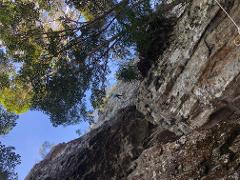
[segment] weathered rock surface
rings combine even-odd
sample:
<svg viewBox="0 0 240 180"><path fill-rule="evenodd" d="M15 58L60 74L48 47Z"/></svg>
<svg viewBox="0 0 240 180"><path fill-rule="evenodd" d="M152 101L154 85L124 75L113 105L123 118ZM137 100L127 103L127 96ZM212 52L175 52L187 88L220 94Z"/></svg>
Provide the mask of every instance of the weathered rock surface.
<svg viewBox="0 0 240 180"><path fill-rule="evenodd" d="M104 123L100 128L96 128L86 135L80 138L67 143L53 149L47 157L41 163L36 164L26 179L29 180L63 180L67 179L71 180L84 179L92 180L97 179L101 180L106 179L121 179L131 172L131 162L135 160L141 153L145 149L144 144L146 139L151 133L153 127L150 122L146 121L141 113L139 113L133 105L129 107L119 111L111 120Z"/></svg>
<svg viewBox="0 0 240 180"><path fill-rule="evenodd" d="M214 112L217 115L216 111L226 105L222 100L227 97L229 102L233 102L240 92L238 87L239 83L240 63L239 57L240 53L240 48L234 44L234 40L239 38L236 28L226 15L216 4L214 0L193 0L185 9L184 13L179 20L176 26L175 31L176 36L175 40L159 59L158 65L152 69L142 85L139 92L137 108L146 115L150 116L149 120L155 123L170 129L179 134L183 134L188 133L210 121ZM229 0L224 2L226 8L236 22L240 22L239 5L240 1L236 0ZM216 117L216 121L221 120Z"/></svg>
<svg viewBox="0 0 240 180"><path fill-rule="evenodd" d="M145 150L136 161L136 169L126 178L132 180L135 179L148 180L153 179L160 180L178 179L176 180L197 179L207 180L224 179L240 179L240 165L239 167L240 159L240 125L232 123L222 123L218 126L216 126L212 129L197 131L191 134L182 136L181 138L174 142L163 145L158 143L152 147Z"/></svg>
<svg viewBox="0 0 240 180"><path fill-rule="evenodd" d="M218 6L214 0L191 0L186 5L182 4L176 7L173 12L178 14L178 20L174 29L174 39L169 46L161 55L156 65L151 68L143 82L132 91L129 105L119 102L118 108L114 108L114 101L108 104L109 111L104 115L109 118L101 120L101 124L86 135L69 143L61 144L53 149L47 158L34 167L26 179L31 180L60 180L81 179L98 180L122 179L137 180L208 179L212 180L219 179L240 179L240 87L240 58L240 47L235 45L234 41L238 38L237 29ZM236 22L240 25L240 0L224 0L220 1Z"/></svg>
<svg viewBox="0 0 240 180"><path fill-rule="evenodd" d="M93 129L99 127L105 122L109 120L121 109L125 108L129 106L133 106L136 104L137 98L137 93L139 89L140 83L140 81L138 80L134 80L136 81L128 82L118 81L117 83L110 88L107 92L107 99L108 99L103 111L103 112L98 111L100 110L96 110L98 114L98 117L96 122L94 122L91 128ZM117 98L112 96L112 94L117 94L122 95L121 98Z"/></svg>

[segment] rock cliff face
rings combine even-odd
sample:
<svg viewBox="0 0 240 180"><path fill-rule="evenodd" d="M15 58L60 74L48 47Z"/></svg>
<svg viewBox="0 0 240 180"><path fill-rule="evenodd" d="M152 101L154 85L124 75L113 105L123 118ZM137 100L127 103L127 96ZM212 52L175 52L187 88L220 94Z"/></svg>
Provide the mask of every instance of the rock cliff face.
<svg viewBox="0 0 240 180"><path fill-rule="evenodd" d="M131 162L137 158L145 148L145 139L150 135L153 128L150 122L146 121L141 113L137 111L133 105L120 111L110 120L105 123L100 127L93 130L89 133L87 135L58 147L54 148L48 157L34 167L29 175L26 179L34 180L53 179L57 179L61 180L66 179L90 179L120 179L126 176L131 170Z"/></svg>
<svg viewBox="0 0 240 180"><path fill-rule="evenodd" d="M239 95L239 82L240 62L239 60L240 48L234 44L234 39L239 38L236 28L219 7L215 5L214 1L194 0L185 9L184 14L177 24L175 29L176 39L159 59L158 66L152 68L147 79L142 84L138 100L138 109L146 115L150 115L152 121L181 134L187 133L207 123L220 121L222 119L215 116L223 116L218 113L224 112L227 117L231 113L226 101L237 103L234 99ZM239 22L239 0L226 1L225 6L236 21Z"/></svg>
<svg viewBox="0 0 240 180"><path fill-rule="evenodd" d="M97 109L98 117L96 121L92 126L92 130L93 129L100 126L105 122L109 120L113 117L114 117L117 112L121 109L125 108L129 106L133 106L136 104L137 98L137 93L139 89L140 83L140 81L136 80L137 81L129 82L124 82L120 81L118 82L107 91L107 102L105 105L103 112L101 112L98 110ZM112 94L117 94L122 95L121 98L117 98L112 96Z"/></svg>
<svg viewBox="0 0 240 180"><path fill-rule="evenodd" d="M131 180L170 179L240 179L240 87L240 58L240 47L233 42L239 39L237 30L229 19L219 7L214 0L192 0L187 3L178 5L171 12L177 14L178 19L174 29L174 37L169 46L160 56L158 60L148 73L147 77L132 91L131 96L134 100L127 104L121 104L112 112L108 110L112 115L108 117L106 122L103 117L101 124L84 136L71 142L56 146L43 161L35 165L27 177L26 180L74 180L87 179L92 180L127 179ZM236 22L240 24L240 0L226 0L221 2Z"/></svg>

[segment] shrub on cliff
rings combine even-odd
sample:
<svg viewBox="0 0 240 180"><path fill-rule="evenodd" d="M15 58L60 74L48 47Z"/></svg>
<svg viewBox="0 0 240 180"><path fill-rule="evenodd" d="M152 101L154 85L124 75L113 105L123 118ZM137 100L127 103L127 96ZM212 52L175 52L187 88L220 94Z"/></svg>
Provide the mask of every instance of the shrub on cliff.
<svg viewBox="0 0 240 180"><path fill-rule="evenodd" d="M129 64L127 65L121 65L117 73L116 74L116 78L119 80L121 80L125 82L129 82L139 79L139 75L137 69L137 67L133 65Z"/></svg>

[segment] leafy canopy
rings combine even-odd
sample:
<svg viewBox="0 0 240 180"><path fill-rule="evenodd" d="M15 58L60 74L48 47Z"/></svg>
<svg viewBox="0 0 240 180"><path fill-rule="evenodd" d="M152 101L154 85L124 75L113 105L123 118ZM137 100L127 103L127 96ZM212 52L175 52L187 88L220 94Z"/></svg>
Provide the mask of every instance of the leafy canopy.
<svg viewBox="0 0 240 180"><path fill-rule="evenodd" d="M12 147L8 147L4 145L0 142L0 179L7 180L17 180L17 175L14 170L17 165L20 164L20 156L14 152L14 148Z"/></svg>
<svg viewBox="0 0 240 180"><path fill-rule="evenodd" d="M49 115L54 126L65 125L79 122L82 119L87 119L86 97L86 92L90 90L92 94L91 98L92 102L101 101L105 93L106 83L106 75L109 73L108 62L114 59L122 59L130 56L132 47L137 47L136 44L143 43L148 38L146 29L149 17L154 13L150 0L124 0L120 1L114 0L65 0L19 0L15 1L9 0L0 0L0 48L2 48L0 63L1 67L5 67L5 72L0 72L0 102L7 110L18 114L25 112L30 109L40 110ZM17 63L18 68L14 67Z"/></svg>
<svg viewBox="0 0 240 180"><path fill-rule="evenodd" d="M0 107L0 136L3 135L7 134L16 124L16 119L17 121L18 116L15 115L15 114L7 112L1 105Z"/></svg>
<svg viewBox="0 0 240 180"><path fill-rule="evenodd" d="M26 87L28 86L21 83L23 82L15 82L13 86L8 87L4 87L0 92L0 103L8 110L6 111L12 112L16 114L20 114L25 112L28 111L31 106L31 100L33 96L33 92L31 91L31 87Z"/></svg>

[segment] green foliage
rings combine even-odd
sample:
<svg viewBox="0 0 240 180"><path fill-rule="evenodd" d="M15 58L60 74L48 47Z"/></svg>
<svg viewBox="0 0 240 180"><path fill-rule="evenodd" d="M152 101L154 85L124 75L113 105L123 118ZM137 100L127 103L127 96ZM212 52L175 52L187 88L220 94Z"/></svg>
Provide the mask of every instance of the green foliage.
<svg viewBox="0 0 240 180"><path fill-rule="evenodd" d="M33 30L36 23L35 19L36 20L39 16L39 12L35 9L35 5L33 2L23 1L6 1L0 2L0 29L1 33L0 34L0 38L4 43L7 47L8 52L15 57L20 51L26 51L29 52L21 56L17 56L19 60L23 58L30 59L35 59L39 58L41 51L41 42L36 40L34 37L25 38L24 35L26 33Z"/></svg>
<svg viewBox="0 0 240 180"><path fill-rule="evenodd" d="M8 111L17 114L23 113L30 109L31 105L31 101L33 93L31 87L20 80L15 79L16 75L16 73L13 66L14 66L12 62L5 56L4 52L0 50L0 98L0 102L4 107Z"/></svg>
<svg viewBox="0 0 240 180"><path fill-rule="evenodd" d="M20 164L20 156L14 152L14 148L12 147L7 147L0 142L0 179L3 180L17 180L17 175L14 171L15 167L19 164Z"/></svg>
<svg viewBox="0 0 240 180"><path fill-rule="evenodd" d="M5 88L3 87L7 87L9 86L11 73L13 72L11 64L8 60L8 58L6 58L4 53L0 48L0 89Z"/></svg>
<svg viewBox="0 0 240 180"><path fill-rule="evenodd" d="M18 116L15 115L15 114L7 112L1 105L0 107L0 135L4 135L8 133L16 124L16 119L17 121Z"/></svg>
<svg viewBox="0 0 240 180"><path fill-rule="evenodd" d="M114 59L120 59L131 54L132 47L145 42L148 36L145 30L148 21L145 21L153 11L150 6L150 0L137 1L133 0L123 0L119 2L115 0L99 0L93 1L85 0L81 1L75 0L70 1L58 0L39 0L35 1L29 0L5 0L0 2L0 40L1 45L7 51L2 54L7 65L4 72L0 72L0 103L9 111L16 113L23 113L30 109L42 111L49 115L54 126L73 124L87 118L87 109L85 105L85 99L86 91L92 91L91 100L95 108L100 105L105 94L106 83L106 76L109 72L108 67L108 62ZM14 68L10 71L6 70L16 63L21 63L20 70L16 72Z"/></svg>
<svg viewBox="0 0 240 180"><path fill-rule="evenodd" d="M0 102L7 110L8 111L16 114L20 114L25 112L29 110L31 106L31 102L33 94L31 87L25 85L18 81L17 80L14 84L9 87L5 87L1 90L0 91Z"/></svg>
<svg viewBox="0 0 240 180"><path fill-rule="evenodd" d="M86 1L71 1L81 13L86 20L88 21L92 21L100 16L101 16L110 9L116 4L116 1L112 0L102 0L88 1L84 0ZM69 2L70 4L70 1Z"/></svg>
<svg viewBox="0 0 240 180"><path fill-rule="evenodd" d="M98 108L103 104L105 95L105 90L94 89L94 90L91 97L91 102L94 109L97 109Z"/></svg>
<svg viewBox="0 0 240 180"><path fill-rule="evenodd" d="M116 74L116 78L119 80L121 80L125 82L131 82L131 81L139 79L139 77L137 67L131 64L127 64L126 66L125 64L121 66L120 67L117 73Z"/></svg>
<svg viewBox="0 0 240 180"><path fill-rule="evenodd" d="M51 75L47 82L43 82L40 85L41 79L38 80L34 90L35 93L33 97L33 108L43 111L50 116L53 126L61 125L65 125L72 124L79 122L79 119L86 118L86 114L84 101L82 101L85 95L84 93L87 89L89 80L91 77L91 73L89 68L83 64L79 64L76 66L72 64L65 61L61 61L62 64L58 70L56 74Z"/></svg>

